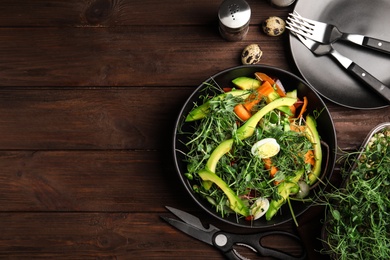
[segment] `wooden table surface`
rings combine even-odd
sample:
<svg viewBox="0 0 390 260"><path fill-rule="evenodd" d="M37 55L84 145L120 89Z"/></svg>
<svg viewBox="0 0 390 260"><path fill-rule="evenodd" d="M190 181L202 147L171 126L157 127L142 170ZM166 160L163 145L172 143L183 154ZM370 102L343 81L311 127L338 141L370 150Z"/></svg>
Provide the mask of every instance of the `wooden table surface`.
<svg viewBox="0 0 390 260"><path fill-rule="evenodd" d="M159 216L168 215L165 205L185 210L224 230L232 228L203 213L184 191L174 170L171 155L171 139L174 121L185 100L202 81L221 70L241 64L240 55L243 48L250 43L259 43L264 53L261 64L276 66L298 74L290 57L287 34L277 37L270 37L261 32L260 25L269 15L285 18L292 8L278 9L271 7L266 0L247 0L253 10L248 36L242 42L226 42L218 35L217 12L220 1L200 0L127 0L50 0L21 1L17 0L1 0L0 5L0 258L25 259L224 259L219 251L208 245L189 237L163 222ZM340 150L356 151L371 128L382 122L390 121L390 108L356 111L326 101L334 121ZM299 234L305 243L309 259L328 259L316 252L322 248L318 240L323 215L322 208L314 207L298 218L299 228L290 223L274 228ZM338 164L333 175L340 174Z"/></svg>

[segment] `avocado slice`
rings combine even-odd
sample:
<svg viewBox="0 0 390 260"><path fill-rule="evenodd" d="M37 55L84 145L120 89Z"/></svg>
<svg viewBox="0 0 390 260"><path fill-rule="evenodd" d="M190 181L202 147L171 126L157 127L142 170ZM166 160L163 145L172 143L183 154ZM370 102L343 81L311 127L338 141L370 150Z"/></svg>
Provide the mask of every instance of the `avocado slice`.
<svg viewBox="0 0 390 260"><path fill-rule="evenodd" d="M281 197L277 200L271 200L269 208L266 213L266 220L270 220L278 211L282 205L286 202L287 198L292 194L299 192L299 188L298 183L299 180L302 176L304 172L304 168L300 170L296 171L295 176L289 180L286 180L279 184L277 188L277 192L280 196Z"/></svg>
<svg viewBox="0 0 390 260"><path fill-rule="evenodd" d="M232 83L239 88L243 90L251 90L259 88L261 85L261 81L258 80L253 78L242 76L243 77L238 77L232 80Z"/></svg>
<svg viewBox="0 0 390 260"><path fill-rule="evenodd" d="M200 170L199 175L203 181L209 181L216 184L224 193L227 197L229 201L229 207L234 211L246 217L247 216L249 215L249 209L244 203L224 181L214 173L205 169L201 171Z"/></svg>
<svg viewBox="0 0 390 260"><path fill-rule="evenodd" d="M242 140L249 137L253 134L258 123L264 115L265 115L274 109L278 108L282 106L290 106L294 104L297 100L296 98L292 98L284 97L275 100L268 104L249 118L237 131L236 134L238 138L238 139Z"/></svg>
<svg viewBox="0 0 390 260"><path fill-rule="evenodd" d="M297 183L290 182L284 181L277 187L278 194L282 197L277 200L271 200L270 205L265 215L267 221L271 220L272 218L286 201L290 194L295 193L299 191L299 187Z"/></svg>
<svg viewBox="0 0 390 260"><path fill-rule="evenodd" d="M295 89L286 93L286 97L298 98L297 89Z"/></svg>
<svg viewBox="0 0 390 260"><path fill-rule="evenodd" d="M221 157L232 149L233 143L233 139L228 139L219 144L214 150L208 159L208 160L205 167L206 169L207 170L212 172L215 173L217 164ZM211 188L212 184L212 182L208 181L203 181L202 186L207 190Z"/></svg>
<svg viewBox="0 0 390 260"><path fill-rule="evenodd" d="M306 118L306 128L305 132L307 137L313 145L314 150L315 162L311 172L308 176L310 184L311 185L316 182L319 177L321 173L322 157L322 151L320 137L317 128L317 124L313 116L309 115Z"/></svg>

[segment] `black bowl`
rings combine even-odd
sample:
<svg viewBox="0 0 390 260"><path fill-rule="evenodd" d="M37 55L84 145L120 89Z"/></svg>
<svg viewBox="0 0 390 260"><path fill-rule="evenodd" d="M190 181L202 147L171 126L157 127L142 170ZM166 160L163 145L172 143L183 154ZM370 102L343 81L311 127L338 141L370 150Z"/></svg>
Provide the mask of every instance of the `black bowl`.
<svg viewBox="0 0 390 260"><path fill-rule="evenodd" d="M235 78L242 76L253 77L255 72L262 72L279 79L283 84L286 91L297 89L299 98L307 97L309 101L307 110L311 115L313 110L322 111L317 119L317 128L321 138L322 142L326 144L327 149L324 150L324 154L328 153L327 160L322 164L323 171L322 175L329 179L335 165L337 142L334 124L330 114L325 104L317 93L308 84L298 77L291 73L278 68L262 65L247 65L227 69L214 75L210 79L204 82L215 82L222 88L233 87L231 81ZM177 132L184 127L186 131L191 131L191 127L186 128L186 124L183 125L185 118L194 106L194 102L201 102L200 95L204 94L206 84L202 83L191 95L186 101L180 112L174 128L173 145L173 152L175 167L180 178L187 191L196 203L204 210L221 221L235 226L247 228L265 228L281 224L292 220L292 215L287 205L283 205L280 212L275 215L270 221L266 221L264 217L252 222L241 218L238 220L234 213L226 217L223 217L210 205L208 201L194 192L192 188L194 183L186 178L187 166L182 151L187 151L182 141L185 140L186 136ZM308 209L313 203L305 203L296 201L292 201L295 216L298 216Z"/></svg>

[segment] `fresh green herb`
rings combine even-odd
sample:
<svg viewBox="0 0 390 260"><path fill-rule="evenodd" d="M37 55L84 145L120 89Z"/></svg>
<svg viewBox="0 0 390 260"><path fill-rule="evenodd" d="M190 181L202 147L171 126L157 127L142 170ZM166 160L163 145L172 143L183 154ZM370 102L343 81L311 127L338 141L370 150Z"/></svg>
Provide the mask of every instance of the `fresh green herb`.
<svg viewBox="0 0 390 260"><path fill-rule="evenodd" d="M354 161L354 166L351 172L344 170L343 174L347 176L346 183L343 187L324 194L324 201L328 209L327 221L325 224L326 231L325 242L330 250L324 250L325 253L332 254L335 259L371 259L386 260L390 259L390 127L373 135L368 144Z"/></svg>

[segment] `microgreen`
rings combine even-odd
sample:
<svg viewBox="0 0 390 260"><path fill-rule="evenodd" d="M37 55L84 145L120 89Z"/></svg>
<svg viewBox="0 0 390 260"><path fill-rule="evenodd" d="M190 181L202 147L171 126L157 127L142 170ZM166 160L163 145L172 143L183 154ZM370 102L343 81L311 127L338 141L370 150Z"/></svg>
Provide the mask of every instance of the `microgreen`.
<svg viewBox="0 0 390 260"><path fill-rule="evenodd" d="M353 166L350 172L346 166L342 173L346 178L345 185L338 189L332 191L323 195L324 202L327 207L327 221L325 224L326 229L324 241L330 250L324 250L325 253L332 254L338 259L390 259L390 142L390 129L386 129L373 135L366 146L353 161Z"/></svg>

